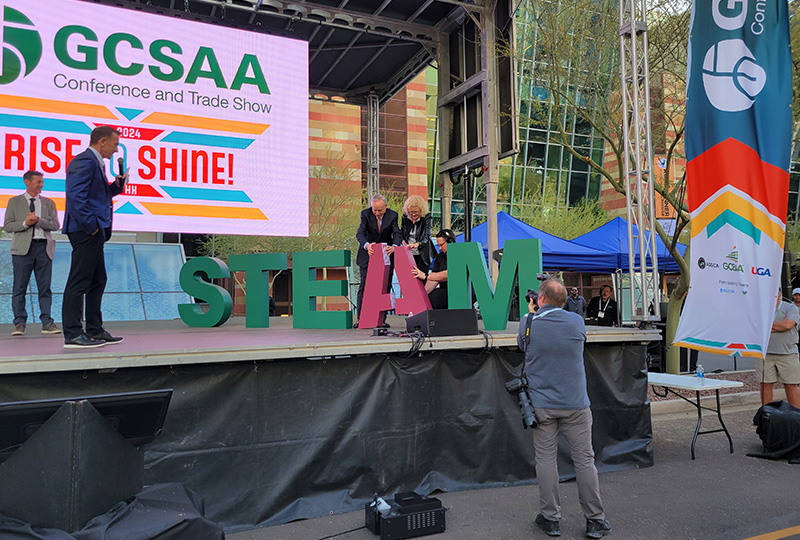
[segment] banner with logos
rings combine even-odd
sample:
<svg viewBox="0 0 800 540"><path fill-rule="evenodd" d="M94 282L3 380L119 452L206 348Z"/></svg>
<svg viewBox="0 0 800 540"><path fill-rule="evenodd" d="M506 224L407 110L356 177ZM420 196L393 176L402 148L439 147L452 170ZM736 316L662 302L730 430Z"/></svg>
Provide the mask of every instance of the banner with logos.
<svg viewBox="0 0 800 540"><path fill-rule="evenodd" d="M88 146L90 130L99 125L111 125L121 132L121 144L108 175L111 180L117 171L117 157L122 157L131 175L124 193L114 200L114 230L292 236L308 235L308 47L306 42L75 0L0 0L2 54L0 63L0 217L9 198L25 190L21 174L30 169L45 173L44 194L54 199L60 212L64 209L66 163Z"/></svg>
<svg viewBox="0 0 800 540"><path fill-rule="evenodd" d="M687 190L691 222L691 272L690 287L674 343L682 347L730 355L764 357L778 297L787 212L790 149L792 81L787 0L695 0L692 5L692 23L690 34L686 124Z"/></svg>

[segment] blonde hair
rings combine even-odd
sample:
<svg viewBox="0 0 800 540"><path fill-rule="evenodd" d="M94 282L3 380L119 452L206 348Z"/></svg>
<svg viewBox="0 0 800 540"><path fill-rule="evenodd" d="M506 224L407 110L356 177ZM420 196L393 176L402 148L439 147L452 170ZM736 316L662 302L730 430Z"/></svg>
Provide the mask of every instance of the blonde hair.
<svg viewBox="0 0 800 540"><path fill-rule="evenodd" d="M403 214L408 216L411 207L417 207L420 211L420 217L423 217L427 215L429 210L427 200L422 197L418 195L412 195L407 198L403 205Z"/></svg>

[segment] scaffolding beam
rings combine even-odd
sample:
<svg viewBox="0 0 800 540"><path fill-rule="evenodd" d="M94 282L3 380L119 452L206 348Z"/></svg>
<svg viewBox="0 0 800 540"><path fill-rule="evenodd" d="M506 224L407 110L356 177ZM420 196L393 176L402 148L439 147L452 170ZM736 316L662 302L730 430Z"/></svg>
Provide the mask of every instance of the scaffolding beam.
<svg viewBox="0 0 800 540"><path fill-rule="evenodd" d="M620 71L623 112L623 159L629 244L628 249L631 313L632 321L647 322L660 320L660 294L654 207L655 197L652 173L653 161L651 138L647 24L646 15L646 0L619 0Z"/></svg>

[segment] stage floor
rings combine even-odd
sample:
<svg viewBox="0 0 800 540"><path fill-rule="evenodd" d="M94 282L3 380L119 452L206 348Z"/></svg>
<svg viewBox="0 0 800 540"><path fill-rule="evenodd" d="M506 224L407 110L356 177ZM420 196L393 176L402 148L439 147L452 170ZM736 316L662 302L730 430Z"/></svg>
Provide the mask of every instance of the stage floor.
<svg viewBox="0 0 800 540"><path fill-rule="evenodd" d="M246 328L244 317L234 317L219 328L190 328L180 320L162 321L110 322L105 326L111 333L126 338L121 343L93 349L63 349L63 335L40 334L40 323L28 324L25 336L10 336L14 325L0 325L0 374L87 370L110 370L133 367L278 360L289 359L328 359L372 354L408 352L416 341L411 337L373 336L371 329L327 330L292 328L292 317L272 317L269 328ZM506 330L474 335L425 338L420 351L466 349L481 349L485 347L515 347L518 323L510 321ZM660 339L659 330L640 330L632 328L605 328L588 326L586 339L590 342L648 342ZM405 331L405 316L389 316L388 321L395 332Z"/></svg>

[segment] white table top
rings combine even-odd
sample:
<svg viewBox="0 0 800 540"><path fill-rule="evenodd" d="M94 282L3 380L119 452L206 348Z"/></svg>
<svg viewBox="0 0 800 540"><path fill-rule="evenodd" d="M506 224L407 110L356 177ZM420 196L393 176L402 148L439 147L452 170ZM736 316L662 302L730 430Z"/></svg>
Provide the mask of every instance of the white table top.
<svg viewBox="0 0 800 540"><path fill-rule="evenodd" d="M702 378L693 376L658 373L648 373L648 384L695 391L708 390L714 390L724 388L731 388L743 386L743 382L717 379Z"/></svg>

